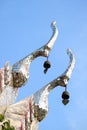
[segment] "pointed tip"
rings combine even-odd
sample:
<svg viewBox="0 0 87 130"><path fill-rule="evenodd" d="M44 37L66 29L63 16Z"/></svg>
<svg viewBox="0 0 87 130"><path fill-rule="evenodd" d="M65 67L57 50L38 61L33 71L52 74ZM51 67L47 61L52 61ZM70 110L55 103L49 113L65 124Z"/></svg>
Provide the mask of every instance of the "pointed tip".
<svg viewBox="0 0 87 130"><path fill-rule="evenodd" d="M67 48L67 54L72 53L72 50L69 48Z"/></svg>
<svg viewBox="0 0 87 130"><path fill-rule="evenodd" d="M51 24L52 27L56 26L56 21L53 21Z"/></svg>

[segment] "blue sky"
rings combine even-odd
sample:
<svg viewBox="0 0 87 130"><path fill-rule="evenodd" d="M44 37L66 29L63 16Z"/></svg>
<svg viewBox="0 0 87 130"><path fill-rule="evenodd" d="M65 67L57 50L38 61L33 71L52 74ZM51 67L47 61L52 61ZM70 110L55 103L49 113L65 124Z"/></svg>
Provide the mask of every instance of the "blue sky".
<svg viewBox="0 0 87 130"><path fill-rule="evenodd" d="M40 130L48 130L46 129L53 130L87 130L87 99L86 101L87 95L87 69L86 71L87 62L86 58L87 52L87 0L70 0L72 1L66 0L45 0L43 1L39 0L35 1L25 0L0 0L0 67L3 67L6 61L9 61L11 65L13 64L30 53L34 51L46 43L49 39L52 33L50 25L53 20L56 20L59 31L59 35L52 50L50 54L49 60L51 61L52 67L45 76L43 73L43 64L46 59L44 58L39 58L32 62L30 69L30 79L24 87L19 89L19 95L17 101L29 96L45 85L50 81L58 76L65 71L69 61L69 59L66 53L66 48L71 48L75 54L76 60L76 64L70 81L68 85L68 90L70 93L70 103L66 106L63 105L61 101L61 95L64 90L62 87L58 87L53 91L51 93L49 97L49 112L46 118L41 122L39 126Z"/></svg>

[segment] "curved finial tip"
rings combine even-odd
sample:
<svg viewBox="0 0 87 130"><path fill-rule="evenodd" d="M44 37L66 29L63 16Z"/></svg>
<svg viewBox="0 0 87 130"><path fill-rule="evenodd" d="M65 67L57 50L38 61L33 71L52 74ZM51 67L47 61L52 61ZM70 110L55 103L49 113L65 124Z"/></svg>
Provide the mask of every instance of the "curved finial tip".
<svg viewBox="0 0 87 130"><path fill-rule="evenodd" d="M69 47L67 50L67 54L72 53L72 51Z"/></svg>
<svg viewBox="0 0 87 130"><path fill-rule="evenodd" d="M56 21L53 21L51 24L52 27L55 27L56 25Z"/></svg>
<svg viewBox="0 0 87 130"><path fill-rule="evenodd" d="M69 47L67 50L67 54L69 55L71 60L73 60L73 64L75 64L75 57L71 49Z"/></svg>

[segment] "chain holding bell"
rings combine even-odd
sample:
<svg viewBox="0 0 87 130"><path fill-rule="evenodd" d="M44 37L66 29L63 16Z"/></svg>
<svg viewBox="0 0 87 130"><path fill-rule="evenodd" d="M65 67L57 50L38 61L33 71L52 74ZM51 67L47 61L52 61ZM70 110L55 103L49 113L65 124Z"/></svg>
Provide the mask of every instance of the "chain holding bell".
<svg viewBox="0 0 87 130"><path fill-rule="evenodd" d="M45 75L47 71L51 66L50 60L49 62L48 59L44 62L43 67L45 68L44 71Z"/></svg>

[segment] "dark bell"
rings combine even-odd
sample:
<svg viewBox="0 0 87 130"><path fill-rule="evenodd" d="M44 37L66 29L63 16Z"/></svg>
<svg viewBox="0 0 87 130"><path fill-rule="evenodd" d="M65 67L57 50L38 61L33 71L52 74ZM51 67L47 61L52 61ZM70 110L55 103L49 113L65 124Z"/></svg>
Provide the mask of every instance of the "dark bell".
<svg viewBox="0 0 87 130"><path fill-rule="evenodd" d="M50 69L51 65L49 61L47 61L49 60L45 61L43 67L44 65L44 68L48 69L49 67Z"/></svg>
<svg viewBox="0 0 87 130"><path fill-rule="evenodd" d="M62 94L62 97L65 101L65 99L69 99L70 96L68 91L64 91Z"/></svg>

